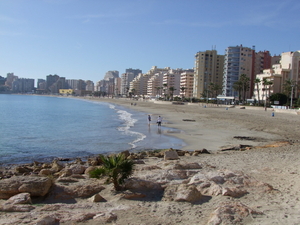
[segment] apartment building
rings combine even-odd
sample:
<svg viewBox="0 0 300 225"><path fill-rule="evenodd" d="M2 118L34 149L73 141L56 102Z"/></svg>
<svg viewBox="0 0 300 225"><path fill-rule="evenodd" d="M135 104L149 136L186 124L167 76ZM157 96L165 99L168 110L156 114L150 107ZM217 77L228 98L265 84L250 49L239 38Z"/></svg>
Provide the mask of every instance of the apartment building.
<svg viewBox="0 0 300 225"><path fill-rule="evenodd" d="M85 90L88 91L94 91L94 82L90 80L86 80L85 83L86 85Z"/></svg>
<svg viewBox="0 0 300 225"><path fill-rule="evenodd" d="M18 93L26 93L33 92L34 90L34 79L24 78L17 78L19 79L14 79L14 81L12 83L12 91Z"/></svg>
<svg viewBox="0 0 300 225"><path fill-rule="evenodd" d="M250 79L250 83L254 83L253 68L253 63L255 58L253 55L254 50L250 48L241 45L239 46L234 46L228 47L225 51L224 67L223 76L223 95L228 96L233 96L237 97L238 96L238 92L234 89L234 83L238 81L240 77L240 75L244 74ZM246 98L250 98L250 89L246 94Z"/></svg>
<svg viewBox="0 0 300 225"><path fill-rule="evenodd" d="M283 79L282 76L285 72L280 68L280 64L275 64L272 69L267 69L263 70L263 73L258 74L257 73L256 78L262 81L256 84L255 84L252 98L256 100L258 102L262 103L266 102L269 97L273 94L276 93L280 93L282 90L282 84ZM264 80L265 80L272 83L270 85L265 83Z"/></svg>
<svg viewBox="0 0 300 225"><path fill-rule="evenodd" d="M158 98L162 97L163 81L163 74L162 72L158 72L151 76L147 83L147 96L150 97L154 97Z"/></svg>
<svg viewBox="0 0 300 225"><path fill-rule="evenodd" d="M5 85L7 85L11 90L12 88L12 84L15 79L18 79L18 76L15 76L14 73L7 73L7 75Z"/></svg>
<svg viewBox="0 0 300 225"><path fill-rule="evenodd" d="M147 95L148 80L150 79L152 75L150 74L144 74L140 73L138 76L133 79L130 83L129 91L132 92L132 90L134 90L134 94L139 96L143 96Z"/></svg>
<svg viewBox="0 0 300 225"><path fill-rule="evenodd" d="M181 74L185 72L190 72L194 70L190 69L186 70L180 69L170 69L169 71L163 74L163 90L162 94L165 96L170 96L172 93L173 97L178 96L178 97L180 96L181 86ZM173 91L170 90L170 88L173 88Z"/></svg>
<svg viewBox="0 0 300 225"><path fill-rule="evenodd" d="M193 93L193 97L197 98L201 98L204 92L208 90L211 83L218 85L222 88L223 77L223 73L224 55L218 55L216 50L207 50L205 51L200 51L196 53L195 57L194 78Z"/></svg>
<svg viewBox="0 0 300 225"><path fill-rule="evenodd" d="M118 78L119 76L119 71L113 70L115 71L110 71L106 72L105 77L104 75L104 80L109 80L111 78Z"/></svg>
<svg viewBox="0 0 300 225"><path fill-rule="evenodd" d="M180 81L180 96L186 98L192 98L193 96L194 78L194 70L189 70L191 71L186 71L182 73L181 72Z"/></svg>
<svg viewBox="0 0 300 225"><path fill-rule="evenodd" d="M300 49L299 51L291 52L285 52L281 54L281 62L280 60L281 67L283 70L287 70L290 72L285 74L283 78L283 82L288 79L292 80L296 85L295 84L293 88L294 90L295 96L292 97L299 98L300 94L300 86L299 88L300 82Z"/></svg>
<svg viewBox="0 0 300 225"><path fill-rule="evenodd" d="M135 74L131 72L126 72L128 73L123 73L121 76L121 95L127 95L130 91L130 82L134 79L136 75Z"/></svg>

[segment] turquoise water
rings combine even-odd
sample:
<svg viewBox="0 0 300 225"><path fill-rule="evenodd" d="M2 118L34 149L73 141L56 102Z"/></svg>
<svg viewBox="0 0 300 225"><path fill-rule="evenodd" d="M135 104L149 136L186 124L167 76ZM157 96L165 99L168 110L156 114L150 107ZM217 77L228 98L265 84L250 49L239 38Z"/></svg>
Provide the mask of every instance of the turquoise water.
<svg viewBox="0 0 300 225"><path fill-rule="evenodd" d="M19 95L0 95L0 164L7 164L30 163L34 161L51 161L55 158L69 158L84 157L102 153L117 152L125 150L138 151L138 150L168 148L181 148L184 144L182 141L165 135L155 126L147 126L147 113L136 112L129 109L111 104L94 101L90 101L73 98L66 98L43 96Z"/></svg>

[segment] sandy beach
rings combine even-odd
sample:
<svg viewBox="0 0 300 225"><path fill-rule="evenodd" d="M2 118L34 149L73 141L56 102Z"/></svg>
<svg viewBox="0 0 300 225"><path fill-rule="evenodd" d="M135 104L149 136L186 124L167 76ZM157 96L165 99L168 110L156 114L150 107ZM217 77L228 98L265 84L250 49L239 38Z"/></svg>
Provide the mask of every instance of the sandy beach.
<svg viewBox="0 0 300 225"><path fill-rule="evenodd" d="M212 154L202 154L197 156L187 155L177 160L166 161L156 158L146 158L142 161L146 164L138 165L133 176L158 182L165 173L164 184L175 185L180 182L189 184L195 182L195 173L201 173L203 177L214 177L213 190L200 183L196 184L203 196L202 200L194 204L187 202L161 201L156 195L152 198L129 200L109 194L109 188L99 193L108 201L104 203L90 203L85 199L78 199L75 205L59 205L62 211L61 216L68 211L73 214L104 212L113 213L117 218L110 224L148 224L204 224L300 224L300 202L299 181L300 167L299 141L300 133L299 126L300 116L295 113L287 113L247 107L243 110L239 107L229 108L219 106L198 104L190 105L177 105L119 99L110 99L102 98L89 100L104 101L120 105L145 113L145 121L149 113L152 117L152 122L150 126L157 128L156 119L159 115L163 117L163 126L177 129L181 132L171 132L165 131L167 135L172 135L185 141L186 145L181 150L192 151L206 149ZM200 170L186 170L186 176L182 175L183 170L174 170L169 166L196 164L202 165ZM61 219L61 224L108 224L95 219L74 222ZM240 189L247 190L241 195L233 197L232 194L224 194L225 186L230 181L230 188L238 193ZM47 210L35 209L36 217L48 215L57 216L57 210ZM0 223L7 224L15 218L13 214L1 213ZM245 149L220 151L233 146L253 146ZM20 221L28 215L24 213L19 213ZM220 218L215 216L218 212L222 212ZM237 208L244 207L240 212ZM222 192L218 192L219 188Z"/></svg>
<svg viewBox="0 0 300 225"><path fill-rule="evenodd" d="M206 148L206 149L214 152L224 147L239 144L259 146L280 141L292 141L298 139L300 130L296 124L300 121L300 117L293 113L285 113L273 111L269 108L266 112L263 108L247 107L241 110L239 106L233 108L229 108L224 106L208 105L204 103L184 105L173 105L169 102L154 102L134 101L123 99L113 99L101 98L95 100L105 101L124 106L134 110L145 112L145 121L149 113L152 117L151 126L157 127L156 120L159 115L163 118L162 126L179 129L180 132L165 131L165 135L172 135L185 141L188 144L181 149L186 150L193 150ZM242 140L234 137L250 137Z"/></svg>

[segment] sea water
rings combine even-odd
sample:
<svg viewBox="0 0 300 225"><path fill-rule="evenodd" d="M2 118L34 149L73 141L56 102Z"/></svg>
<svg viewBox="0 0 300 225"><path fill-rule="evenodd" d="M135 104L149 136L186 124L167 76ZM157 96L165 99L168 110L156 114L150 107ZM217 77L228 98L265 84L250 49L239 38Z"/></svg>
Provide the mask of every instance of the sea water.
<svg viewBox="0 0 300 225"><path fill-rule="evenodd" d="M23 95L10 95L2 94L0 97L0 164L9 164L30 163L34 161L48 162L56 158L69 158L86 157L94 155L127 150L134 151L139 151L152 149L175 148L180 148L186 144L184 142L176 138L164 135L164 130L171 128L159 128L154 124L148 127L147 113L137 112L131 109L108 103L97 101L91 101L78 98L67 98L47 96Z"/></svg>

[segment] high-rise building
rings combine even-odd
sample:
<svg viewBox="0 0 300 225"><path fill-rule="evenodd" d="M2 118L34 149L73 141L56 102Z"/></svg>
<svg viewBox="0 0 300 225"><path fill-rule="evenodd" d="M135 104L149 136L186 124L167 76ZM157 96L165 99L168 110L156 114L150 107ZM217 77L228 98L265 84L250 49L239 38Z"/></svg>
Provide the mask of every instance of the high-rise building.
<svg viewBox="0 0 300 225"><path fill-rule="evenodd" d="M132 92L133 89L135 95L143 96L147 95L148 80L153 76L150 74L144 74L140 73L138 76L133 79L130 83L129 91Z"/></svg>
<svg viewBox="0 0 300 225"><path fill-rule="evenodd" d="M181 96L185 98L192 98L193 96L194 77L194 70L189 70L191 71L186 71L182 73L181 72L180 81L180 96Z"/></svg>
<svg viewBox="0 0 300 225"><path fill-rule="evenodd" d="M212 84L217 85L221 88L222 87L223 75L224 55L218 55L216 50L207 50L205 51L201 51L196 53L195 57L194 80L193 93L193 97L198 98L200 98L209 88L209 86L212 82Z"/></svg>
<svg viewBox="0 0 300 225"><path fill-rule="evenodd" d="M225 50L224 68L223 77L223 95L228 96L238 96L238 92L234 89L234 83L238 81L241 75L244 74L250 79L250 83L253 83L253 63L255 58L253 55L253 49L239 45L241 46L229 47ZM250 90L246 92L246 98L250 98Z"/></svg>
<svg viewBox="0 0 300 225"><path fill-rule="evenodd" d="M297 97L297 99L300 95L300 90L299 86L300 82L300 49L299 51L289 52L285 52L281 54L281 62L280 60L281 68L284 70L288 70L289 72L283 78L283 82L288 79L293 81L295 85L293 86L293 90L295 94L296 95L292 97Z"/></svg>
<svg viewBox="0 0 300 225"><path fill-rule="evenodd" d="M17 78L19 79L15 79L12 84L12 91L18 93L32 93L34 90L34 79L22 78Z"/></svg>
<svg viewBox="0 0 300 225"><path fill-rule="evenodd" d="M133 73L135 78L137 75L138 77L138 74L142 73L142 70L138 69L134 69L130 68L128 70L127 68L125 72L128 73Z"/></svg>
<svg viewBox="0 0 300 225"><path fill-rule="evenodd" d="M119 71L115 71L117 70L113 71L110 71L106 72L104 79L105 80L109 80L111 78L118 78L119 76Z"/></svg>
<svg viewBox="0 0 300 225"><path fill-rule="evenodd" d="M18 79L18 76L15 76L14 73L7 73L7 76L5 84L6 85L11 89L12 89L12 84L15 79Z"/></svg>
<svg viewBox="0 0 300 225"><path fill-rule="evenodd" d="M131 72L126 72L121 75L122 82L121 83L121 94L123 95L127 95L130 91L130 82L135 78L135 74Z"/></svg>

